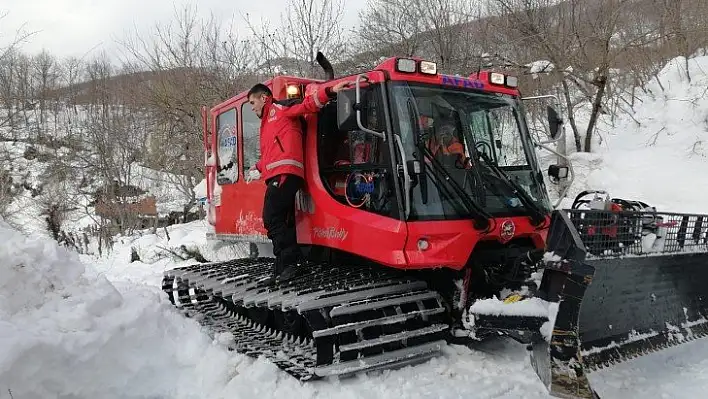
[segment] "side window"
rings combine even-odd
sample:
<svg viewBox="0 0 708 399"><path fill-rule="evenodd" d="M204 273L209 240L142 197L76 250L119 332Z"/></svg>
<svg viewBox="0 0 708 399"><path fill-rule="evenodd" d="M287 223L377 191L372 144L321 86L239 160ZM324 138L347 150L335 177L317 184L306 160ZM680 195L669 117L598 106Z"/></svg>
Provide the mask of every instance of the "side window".
<svg viewBox="0 0 708 399"><path fill-rule="evenodd" d="M331 101L318 113L318 159L320 167L320 176L325 187L336 200L348 206L391 217L395 210L396 199L386 145L381 139L357 128L350 130L339 130L337 126L337 108L336 101ZM377 88L363 91L363 121L367 127L381 131L384 124L384 118L381 109L381 93Z"/></svg>
<svg viewBox="0 0 708 399"><path fill-rule="evenodd" d="M260 159L260 145L259 134L261 121L253 111L249 103L247 102L242 105L241 114L243 137L244 170L248 170L252 166Z"/></svg>
<svg viewBox="0 0 708 399"><path fill-rule="evenodd" d="M492 145L486 111L485 110L473 112L469 114L470 126L474 142L478 144L477 151L488 151ZM488 154L492 160L495 158L495 154Z"/></svg>
<svg viewBox="0 0 708 399"><path fill-rule="evenodd" d="M498 164L503 167L510 166L527 166L528 162L522 141L518 133L518 126L514 110L511 107L506 106L490 109L488 114L492 132L496 142L495 150L498 152Z"/></svg>
<svg viewBox="0 0 708 399"><path fill-rule="evenodd" d="M470 125L473 137L478 146L477 150L487 152L491 159L495 160L499 166L503 167L512 166L522 166L527 165L527 160L522 141L517 133L517 124L514 112L510 107L505 106L492 109L474 112L470 114L471 121ZM491 155L488 151L492 151Z"/></svg>
<svg viewBox="0 0 708 399"><path fill-rule="evenodd" d="M236 118L236 109L231 109L217 116L216 127L218 134L218 164L217 183L221 185L235 183L238 179L238 162Z"/></svg>

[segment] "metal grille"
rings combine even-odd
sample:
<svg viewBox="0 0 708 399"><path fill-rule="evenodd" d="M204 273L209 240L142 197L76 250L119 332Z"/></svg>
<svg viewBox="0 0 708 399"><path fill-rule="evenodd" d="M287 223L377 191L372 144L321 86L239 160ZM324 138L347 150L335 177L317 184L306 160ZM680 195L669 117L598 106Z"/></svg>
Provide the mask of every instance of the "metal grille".
<svg viewBox="0 0 708 399"><path fill-rule="evenodd" d="M675 213L626 211L618 212L599 210L565 210L580 235L589 255L608 257L677 253L701 253L708 252L708 215L696 215Z"/></svg>

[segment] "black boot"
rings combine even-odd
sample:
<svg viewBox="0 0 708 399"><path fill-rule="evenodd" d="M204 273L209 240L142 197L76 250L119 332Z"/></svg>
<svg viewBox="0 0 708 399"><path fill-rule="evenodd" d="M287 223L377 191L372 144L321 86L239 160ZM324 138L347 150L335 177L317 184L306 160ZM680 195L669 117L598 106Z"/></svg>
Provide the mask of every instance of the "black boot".
<svg viewBox="0 0 708 399"><path fill-rule="evenodd" d="M283 283L287 282L296 278L301 274L298 269L298 265L296 264L293 264L286 266L283 271L278 277L279 283Z"/></svg>
<svg viewBox="0 0 708 399"><path fill-rule="evenodd" d="M294 243L282 250L280 258L279 279L282 282L294 279L302 272L303 255L297 243Z"/></svg>

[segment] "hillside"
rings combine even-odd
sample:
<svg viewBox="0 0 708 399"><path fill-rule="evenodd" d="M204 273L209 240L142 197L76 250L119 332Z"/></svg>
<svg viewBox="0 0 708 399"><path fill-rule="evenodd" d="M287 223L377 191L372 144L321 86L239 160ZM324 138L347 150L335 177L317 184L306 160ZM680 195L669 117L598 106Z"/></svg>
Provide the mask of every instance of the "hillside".
<svg viewBox="0 0 708 399"><path fill-rule="evenodd" d="M82 250L97 251L95 242L99 229L107 223L97 215L96 206L97 195L118 181L129 187L141 190L144 194L129 193L125 200L129 203L149 196L155 199L154 216L164 218L171 214L183 212L192 197L191 186L186 192L180 176L146 167L140 162L127 162L121 150L126 148L104 147L103 151L92 145L99 137L95 127L91 123L92 107L62 105L43 122L39 121L38 113L28 113L26 122L11 129L0 129L0 136L13 138L0 141L0 171L4 177L0 215L9 223L26 233L51 237L49 218L51 212L57 226L63 233L76 235L71 239L82 242Z"/></svg>
<svg viewBox="0 0 708 399"><path fill-rule="evenodd" d="M678 57L669 62L647 86L647 92L638 96L633 112L618 116L612 125L607 117L599 127L598 147L594 153L574 153L572 157L579 178L569 192L571 199L586 187L609 191L613 196L628 199L642 200L664 211L695 213L708 213L708 203L703 199L708 186L708 94L708 56L699 56L689 60L691 82L686 78L684 57Z"/></svg>

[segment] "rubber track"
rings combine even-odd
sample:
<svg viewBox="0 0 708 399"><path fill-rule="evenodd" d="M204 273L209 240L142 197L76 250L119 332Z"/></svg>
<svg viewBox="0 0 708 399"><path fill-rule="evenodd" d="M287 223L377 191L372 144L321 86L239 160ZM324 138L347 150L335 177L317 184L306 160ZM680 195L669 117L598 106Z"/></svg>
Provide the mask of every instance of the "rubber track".
<svg viewBox="0 0 708 399"><path fill-rule="evenodd" d="M264 327L233 311L233 306L222 298L208 295L204 290L195 289L170 277L166 277L163 281L163 288L168 294L172 302L175 296L179 296L182 302L179 307L186 316L194 318L209 330L212 335L220 333L230 333L232 342L228 348L255 358L262 355L282 369L300 380L307 380L312 378L312 370L316 356L312 340L303 340L288 334L280 333Z"/></svg>
<svg viewBox="0 0 708 399"><path fill-rule="evenodd" d="M193 317L213 334L230 333L234 337L230 348L253 357L263 356L294 377L304 381L331 375L344 375L420 362L438 354L445 344L445 335L449 333L448 314L438 293L429 290L424 282L407 277L401 271L361 266L337 267L322 263L308 263L301 266L298 278L278 286L270 280L274 259L258 258L187 266L165 272L161 285L171 302L188 317ZM272 321L275 313L299 316L308 328L295 333L279 330Z"/></svg>

